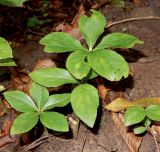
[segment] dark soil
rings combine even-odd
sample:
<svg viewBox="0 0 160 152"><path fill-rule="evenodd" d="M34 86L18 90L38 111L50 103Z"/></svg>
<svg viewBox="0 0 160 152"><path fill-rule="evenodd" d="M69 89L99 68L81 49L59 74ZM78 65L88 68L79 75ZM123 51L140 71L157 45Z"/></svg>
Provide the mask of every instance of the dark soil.
<svg viewBox="0 0 160 152"><path fill-rule="evenodd" d="M118 85L125 84L125 86L117 86L118 88L122 88L125 98L132 100L147 97L160 97L160 90L159 92L160 85L160 75L159 77L160 69L160 35L160 21L136 21L115 26L108 30L111 32L117 31L121 32L126 28L128 33L132 34L136 36L141 40L144 41L144 45L138 45L132 50L128 50L126 53L122 52L122 53L130 63L131 74L130 78L122 81L124 82ZM77 138L71 138L67 139L62 137L58 137L52 136L42 144L38 147L31 150L37 152L129 152L129 150L123 139L117 129L108 111L101 108L99 108L99 114L95 128L91 129L87 128L84 124L80 124L80 127L78 133ZM144 0L139 3L126 2L124 9L122 8L106 5L100 9L105 16L108 21L113 21L122 20L126 18L146 16L160 16L160 0ZM43 48L36 42L29 42L23 46L14 50L14 54L18 64L29 71L33 69L35 63L40 59L50 58L55 59L55 55L47 54L43 53ZM142 152L153 152L157 150L152 137L148 132L144 137L141 145L139 151ZM13 152L18 150L14 143L2 148L0 151L5 152ZM109 93L111 100L117 95L117 90L116 88Z"/></svg>

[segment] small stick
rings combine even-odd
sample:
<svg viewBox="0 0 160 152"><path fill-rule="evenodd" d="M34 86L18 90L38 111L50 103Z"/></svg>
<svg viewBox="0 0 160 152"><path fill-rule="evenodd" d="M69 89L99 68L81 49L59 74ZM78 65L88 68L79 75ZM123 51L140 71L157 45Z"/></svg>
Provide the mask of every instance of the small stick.
<svg viewBox="0 0 160 152"><path fill-rule="evenodd" d="M127 23L128 22L137 21L150 20L160 20L160 17L156 16L150 16L146 17L138 17L126 19L119 21L117 21L107 25L105 28L107 29L112 27L113 26L120 24Z"/></svg>
<svg viewBox="0 0 160 152"><path fill-rule="evenodd" d="M153 134L153 129L149 127L148 130L149 132L152 136L154 140L156 146L157 152L160 152L160 149L156 138L154 132Z"/></svg>

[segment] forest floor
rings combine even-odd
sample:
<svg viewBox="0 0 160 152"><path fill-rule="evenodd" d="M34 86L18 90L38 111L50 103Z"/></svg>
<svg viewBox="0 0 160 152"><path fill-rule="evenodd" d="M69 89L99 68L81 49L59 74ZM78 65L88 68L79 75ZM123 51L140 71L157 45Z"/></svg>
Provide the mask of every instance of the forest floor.
<svg viewBox="0 0 160 152"><path fill-rule="evenodd" d="M159 77L160 69L160 20L143 20L141 21L134 21L116 25L108 29L107 32L114 32L116 31L121 32L125 30L127 33L132 34L144 42L144 45L138 45L132 49L128 50L125 52L121 52L125 58L129 62L131 74L129 78L125 79L120 82L108 92L108 97L104 100L109 100L111 101L117 97L122 96L129 100L134 100L146 97L160 97L160 75ZM14 57L20 68L13 68L17 73L14 75L14 81L18 81L15 77L17 76L26 76L29 72L33 70L36 64L44 59L52 59L56 64L61 66L64 62L64 55L60 56L56 54L47 54L43 52L43 47L38 43L39 39L47 33L54 31L57 26L66 23L71 23L77 12L79 3L76 3L71 13L70 3L66 4L61 4L62 9L56 8L49 10L50 15L50 19L53 18L53 22L45 24L41 27L28 28L24 26L25 18L32 14L39 15L30 10L30 13L21 9L13 10L14 9L4 8L0 10L0 35L8 39L14 49ZM11 143L5 146L0 149L1 152L27 151L38 152L128 152L130 151L125 141L122 137L113 120L113 115L101 106L99 109L97 121L95 127L92 129L87 128L83 123L81 123L76 137L74 138L69 134L56 135L52 134L45 138L39 146L31 145L24 146L25 148L21 149L20 142ZM160 16L160 0L144 0L137 3L129 2L125 2L125 8L118 7L106 4L98 9L105 15L107 21L111 22L123 20L129 18L152 16ZM156 152L156 147L153 138L148 132L143 137L142 142L139 148L139 152ZM5 113L0 119L0 126L3 126L5 121L13 120L15 112L11 111ZM10 85L9 80L4 80L2 83L9 87ZM104 80L105 86L112 85L110 82ZM16 12L23 16L16 18ZM20 138L18 135L16 139Z"/></svg>

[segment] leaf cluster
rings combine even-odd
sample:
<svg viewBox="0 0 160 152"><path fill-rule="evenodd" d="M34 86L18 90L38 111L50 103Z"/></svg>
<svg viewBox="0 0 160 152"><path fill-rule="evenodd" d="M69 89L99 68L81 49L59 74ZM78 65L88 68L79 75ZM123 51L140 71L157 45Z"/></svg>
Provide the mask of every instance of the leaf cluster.
<svg viewBox="0 0 160 152"><path fill-rule="evenodd" d="M64 115L61 114L57 112L48 111L51 109L58 107L63 107L67 105L70 101L71 99L70 100L71 97L69 93L62 94L58 94L50 95L49 97L49 93L47 89L33 82L30 88L30 96L20 91L9 91L4 93L4 96L12 107L16 110L20 112L22 112L15 120L11 128L11 134L19 134L24 133L30 130L37 124L39 119L42 124L46 127L53 130L58 131L65 132L69 130L67 120Z"/></svg>
<svg viewBox="0 0 160 152"><path fill-rule="evenodd" d="M27 1L28 0L0 0L0 4L11 7L21 7L23 3Z"/></svg>
<svg viewBox="0 0 160 152"><path fill-rule="evenodd" d="M148 107L144 109L144 108L140 106L136 106L128 108L125 112L124 116L124 120L125 126L133 126L133 130L135 134L139 134L143 133L148 130L150 126L152 121L160 121L160 105L152 105L148 106Z"/></svg>

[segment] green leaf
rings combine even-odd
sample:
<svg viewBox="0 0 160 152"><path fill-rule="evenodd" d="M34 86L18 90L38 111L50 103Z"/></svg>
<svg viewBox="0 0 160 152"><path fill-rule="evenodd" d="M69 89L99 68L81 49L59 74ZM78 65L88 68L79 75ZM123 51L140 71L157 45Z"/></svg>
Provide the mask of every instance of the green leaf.
<svg viewBox="0 0 160 152"><path fill-rule="evenodd" d="M144 108L139 106L134 106L136 107L132 107L128 109L127 109L124 115L124 120L125 126L128 126L133 125L139 123L144 120L145 116L145 112Z"/></svg>
<svg viewBox="0 0 160 152"><path fill-rule="evenodd" d="M88 56L88 61L90 65L95 71L96 72L103 77L111 81L119 81L122 77L126 78L127 77L129 73L129 69L128 64L122 56L115 52L110 50L99 50L97 51L92 51Z"/></svg>
<svg viewBox="0 0 160 152"><path fill-rule="evenodd" d="M138 126L135 126L133 130L134 132L134 134L140 134L144 133L147 129L146 127L137 125Z"/></svg>
<svg viewBox="0 0 160 152"><path fill-rule="evenodd" d="M71 96L70 98L70 93L66 93L64 94L56 94L49 96L49 99L46 103L43 109L43 110L47 110L51 109L55 107L63 107L67 105L69 102L70 104Z"/></svg>
<svg viewBox="0 0 160 152"><path fill-rule="evenodd" d="M90 70L90 65L89 67L88 63L85 62L85 59L88 53L87 51L81 51L83 50L79 51L78 51L71 53L67 59L66 64L66 66L68 70L74 77L78 79L82 79L82 78L86 77Z"/></svg>
<svg viewBox="0 0 160 152"><path fill-rule="evenodd" d="M147 117L151 119L152 120L156 121L160 121L160 105L151 105L149 106L145 109Z"/></svg>
<svg viewBox="0 0 160 152"><path fill-rule="evenodd" d="M146 117L144 121L144 125L147 129L151 124L151 120Z"/></svg>
<svg viewBox="0 0 160 152"><path fill-rule="evenodd" d="M85 39L88 45L89 49L89 51L91 51L93 47L96 42L98 37L104 32L104 28L106 24L106 21L104 16L99 12L95 10L92 10L92 14L93 13L90 17L85 16L85 15L81 17L78 24L80 31Z"/></svg>
<svg viewBox="0 0 160 152"><path fill-rule="evenodd" d="M55 53L68 52L80 50L84 50L83 46L81 45L79 41L74 38L70 35L66 33L62 32L53 32L55 33L51 33L47 35L43 38L40 40L40 44L45 45L45 52L51 53Z"/></svg>
<svg viewBox="0 0 160 152"><path fill-rule="evenodd" d="M12 50L8 42L8 41L1 37L0 38L0 59L12 58L13 57L12 54Z"/></svg>
<svg viewBox="0 0 160 152"><path fill-rule="evenodd" d="M0 4L5 5L11 7L22 7L22 4L28 0L0 0Z"/></svg>
<svg viewBox="0 0 160 152"><path fill-rule="evenodd" d="M122 33L111 33L113 34L109 34L103 38L101 42L98 44L94 50L100 49L111 48L131 48L136 44L142 44L144 43L137 38L131 35L126 34Z"/></svg>
<svg viewBox="0 0 160 152"><path fill-rule="evenodd" d="M14 60L10 58L5 58L7 59L0 59L0 66L17 66L14 61Z"/></svg>
<svg viewBox="0 0 160 152"><path fill-rule="evenodd" d="M56 87L61 85L66 84L78 83L77 80L74 79L67 70L59 68L48 67L50 68L45 68L31 72L29 75L32 79L33 80L39 84L47 87Z"/></svg>
<svg viewBox="0 0 160 152"><path fill-rule="evenodd" d="M99 105L99 98L97 89L92 86L88 84L81 84L74 89L71 94L71 104L73 109L75 113L82 121L88 125L88 126L93 127L97 116L97 109Z"/></svg>
<svg viewBox="0 0 160 152"><path fill-rule="evenodd" d="M30 94L33 100L36 102L38 109L42 109L47 101L49 97L49 93L47 89L47 88L41 86L36 83L32 83L30 90Z"/></svg>
<svg viewBox="0 0 160 152"><path fill-rule="evenodd" d="M33 112L25 112L27 113L23 113L18 116L14 121L11 128L11 135L17 134L21 134L27 132L33 128L37 123L39 118L39 115L37 113Z"/></svg>
<svg viewBox="0 0 160 152"><path fill-rule="evenodd" d="M42 112L40 115L40 120L44 126L46 126L48 128L56 131L65 132L69 131L68 123L64 115L61 114L56 112Z"/></svg>
<svg viewBox="0 0 160 152"><path fill-rule="evenodd" d="M20 91L7 91L9 92L5 92L4 95L5 98L9 103L12 107L18 111L23 112L36 111L37 109L36 105L35 104L31 98L26 94Z"/></svg>

